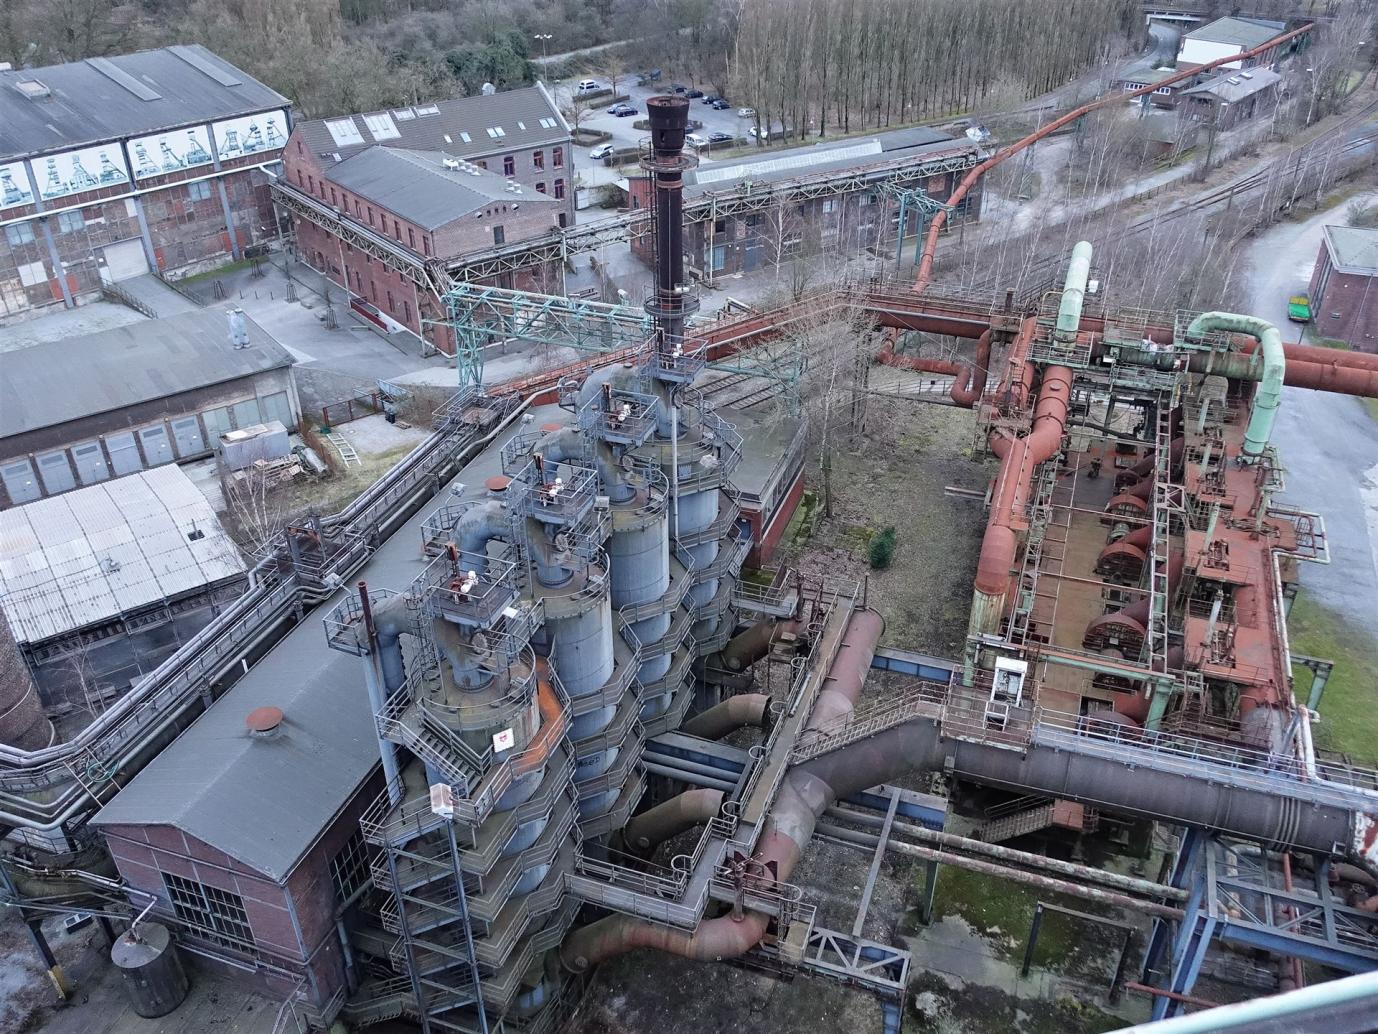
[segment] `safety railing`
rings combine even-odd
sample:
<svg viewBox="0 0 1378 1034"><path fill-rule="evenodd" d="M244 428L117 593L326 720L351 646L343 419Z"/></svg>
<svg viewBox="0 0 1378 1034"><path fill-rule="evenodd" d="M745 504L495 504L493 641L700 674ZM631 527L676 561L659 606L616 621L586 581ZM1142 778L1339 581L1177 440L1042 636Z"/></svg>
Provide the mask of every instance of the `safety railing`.
<svg viewBox="0 0 1378 1034"><path fill-rule="evenodd" d="M640 660L643 664L649 661L669 654L679 647L685 640L696 619L696 614L688 608L678 608L673 614L670 624L662 635L642 645L640 652Z"/></svg>
<svg viewBox="0 0 1378 1034"><path fill-rule="evenodd" d="M590 399L577 413L579 430L595 433L601 440L634 448L643 444L655 430L660 404L658 396L614 388L605 384L602 392Z"/></svg>
<svg viewBox="0 0 1378 1034"><path fill-rule="evenodd" d="M708 524L696 529L687 529L681 526L678 532L678 538L681 545L685 547L697 546L704 542L724 539L733 528L741 513L740 506L730 493L723 490L720 494L718 513Z"/></svg>
<svg viewBox="0 0 1378 1034"><path fill-rule="evenodd" d="M687 665L681 665L677 662L670 668L670 673L679 673L679 682L672 682L668 676L661 681L668 691L674 694L667 710L653 717L642 719L648 736L654 736L679 728L693 701L694 693L692 685L692 678L688 673ZM695 655L692 645L694 639L690 635L684 656L689 659ZM647 690L644 695L647 700L653 699L652 691Z"/></svg>
<svg viewBox="0 0 1378 1034"><path fill-rule="evenodd" d="M614 763L605 772L574 784L580 800L586 801L610 790L622 787L639 762L641 751L645 738L644 728L638 722L633 724Z"/></svg>
<svg viewBox="0 0 1378 1034"><path fill-rule="evenodd" d="M624 744L638 719L641 708L642 695L639 686L634 684L631 690L621 698L613 717L605 727L597 732L573 741L571 747L575 758L581 760Z"/></svg>
<svg viewBox="0 0 1378 1034"><path fill-rule="evenodd" d="M550 822L533 845L510 859L505 859L499 869L482 880L479 892L468 898L469 911L474 918L484 922L493 922L508 902L519 879L530 869L552 863L574 826L577 816L577 808L571 798L558 803Z"/></svg>
<svg viewBox="0 0 1378 1034"><path fill-rule="evenodd" d="M737 526L734 533L722 543L714 559L697 568L694 574L695 583L700 583L723 577L727 574L739 571L752 545L750 530Z"/></svg>
<svg viewBox="0 0 1378 1034"><path fill-rule="evenodd" d="M647 701L674 691L683 685L697 653L697 644L692 635L686 637L686 641L675 652L671 663L665 674L659 679L646 682L639 682L641 697Z"/></svg>
<svg viewBox="0 0 1378 1034"><path fill-rule="evenodd" d="M617 702L630 691L641 663L641 641L629 627L620 630L626 650L614 648L614 669L608 680L594 692L571 698L571 715L578 717ZM558 667L558 658L554 662Z"/></svg>
<svg viewBox="0 0 1378 1034"><path fill-rule="evenodd" d="M694 580L686 574L676 575L672 569L669 587L666 592L657 598L636 604L628 604L618 609L618 615L622 625L627 626L667 613L677 608L685 599Z"/></svg>
<svg viewBox="0 0 1378 1034"><path fill-rule="evenodd" d="M538 430L520 431L505 442L500 451L500 460L502 472L509 477L517 477L530 463L534 448L549 432Z"/></svg>
<svg viewBox="0 0 1378 1034"><path fill-rule="evenodd" d="M567 464L538 463L534 458L514 479L508 490L509 504L515 512L547 523L572 524L578 521L594 504L598 489L596 472L592 468L571 466Z"/></svg>
<svg viewBox="0 0 1378 1034"><path fill-rule="evenodd" d="M948 686L921 681L906 683L901 692L876 699L856 709L844 718L804 733L790 752L790 760L796 764L838 749L849 744L922 717L938 718L948 697Z"/></svg>
<svg viewBox="0 0 1378 1034"><path fill-rule="evenodd" d="M501 558L459 549L451 544L437 555L412 582L410 592L424 600L430 611L462 624L491 629L505 611L513 608L517 598L515 550L509 547Z"/></svg>

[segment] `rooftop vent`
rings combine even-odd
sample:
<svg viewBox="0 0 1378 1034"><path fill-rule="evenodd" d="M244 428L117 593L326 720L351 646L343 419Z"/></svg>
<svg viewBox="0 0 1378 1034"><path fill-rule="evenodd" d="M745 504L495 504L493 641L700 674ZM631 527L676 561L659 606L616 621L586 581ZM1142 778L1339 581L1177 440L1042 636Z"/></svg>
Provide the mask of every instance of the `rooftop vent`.
<svg viewBox="0 0 1378 1034"><path fill-rule="evenodd" d="M18 81L15 85L21 94L32 100L37 100L50 96L51 92L49 88L40 81L34 79Z"/></svg>
<svg viewBox="0 0 1378 1034"><path fill-rule="evenodd" d="M262 706L251 711L246 717L245 723L250 735L265 738L274 734L279 730L284 717L283 713L279 708L271 706Z"/></svg>

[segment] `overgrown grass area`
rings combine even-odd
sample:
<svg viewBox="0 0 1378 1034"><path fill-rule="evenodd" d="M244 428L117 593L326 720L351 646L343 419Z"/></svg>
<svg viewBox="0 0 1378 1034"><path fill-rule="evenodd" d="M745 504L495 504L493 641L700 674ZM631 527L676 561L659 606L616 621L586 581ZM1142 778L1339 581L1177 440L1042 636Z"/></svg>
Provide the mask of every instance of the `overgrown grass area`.
<svg viewBox="0 0 1378 1034"><path fill-rule="evenodd" d="M249 268L253 263L253 259L242 259L199 273L183 277L177 278L178 284L193 284L210 280L232 274L241 270Z"/></svg>
<svg viewBox="0 0 1378 1034"><path fill-rule="evenodd" d="M1022 885L953 866L942 866L934 906L935 921L951 915L962 918L978 932L991 939L993 950L1013 961L1019 961L1026 946L1029 929L1040 897L1051 900L1052 896ZM1059 963L1066 960L1087 931L1083 923L1050 912L1044 915L1035 955L1035 964L1059 968Z"/></svg>
<svg viewBox="0 0 1378 1034"><path fill-rule="evenodd" d="M1292 652L1334 661L1334 666L1319 708L1322 720L1315 729L1316 744L1321 748L1345 752L1357 763L1378 765L1378 689L1374 682L1374 673L1378 671L1378 640L1371 631L1319 604L1303 590L1293 605L1288 622ZM1298 667L1295 690L1298 698L1305 703L1312 685L1309 673Z"/></svg>

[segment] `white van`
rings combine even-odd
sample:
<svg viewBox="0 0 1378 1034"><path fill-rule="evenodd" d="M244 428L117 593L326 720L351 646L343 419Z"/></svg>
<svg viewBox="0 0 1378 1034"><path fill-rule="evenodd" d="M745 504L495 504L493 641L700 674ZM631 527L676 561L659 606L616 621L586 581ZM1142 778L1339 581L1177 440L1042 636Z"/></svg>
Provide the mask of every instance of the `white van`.
<svg viewBox="0 0 1378 1034"><path fill-rule="evenodd" d="M581 93L586 93L599 89L599 85L595 80L589 79L583 79L578 83L577 90Z"/></svg>

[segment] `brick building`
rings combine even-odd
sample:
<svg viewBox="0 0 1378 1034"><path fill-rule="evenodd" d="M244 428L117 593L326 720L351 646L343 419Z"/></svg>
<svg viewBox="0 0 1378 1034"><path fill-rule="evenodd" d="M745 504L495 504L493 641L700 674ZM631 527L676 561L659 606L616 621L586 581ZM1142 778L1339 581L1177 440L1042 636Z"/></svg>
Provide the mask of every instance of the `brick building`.
<svg viewBox="0 0 1378 1034"><path fill-rule="evenodd" d="M717 163L685 174L684 198L696 215L686 217L685 236L686 265L705 278L751 271L807 253L828 252L851 253L865 248L894 249L898 217L895 203L886 198L879 186L893 181L920 188L938 202L948 198L965 172L982 160L979 145L932 129L917 128L882 133L872 138L770 152L735 163ZM982 193L978 184L949 215L949 226L979 218ZM628 180L632 208L645 208L649 203L649 180L639 175ZM693 202L729 191L744 192L747 198L724 203L722 215ZM651 237L646 235L633 239L632 250L648 264L653 264ZM911 206L906 215L905 237L911 237L919 231L920 214ZM778 194L797 198L779 205L764 203ZM747 204L754 193L763 205Z"/></svg>
<svg viewBox="0 0 1378 1034"><path fill-rule="evenodd" d="M509 245L572 224L574 215L571 133L548 90L540 83L533 87L394 110L300 123L294 130L284 158L285 176L276 193L293 218L298 255L350 291L355 309L389 329L410 330L444 352L454 351L445 329L424 324L440 314L435 280L419 272L426 266L498 246ZM500 286L545 290L551 285L539 269Z"/></svg>
<svg viewBox="0 0 1378 1034"><path fill-rule="evenodd" d="M1344 341L1357 350L1378 354L1378 229L1335 226L1325 226L1324 235L1310 283L1310 295L1314 329L1319 335Z"/></svg>
<svg viewBox="0 0 1378 1034"><path fill-rule="evenodd" d="M176 930L180 945L273 998L291 997L327 1027L354 976L340 918L370 889L370 854L359 830L359 813L382 789L372 716L366 706L342 706L337 687L311 670L312 659L294 679L270 688L244 682L232 689L148 765L91 822L101 830L133 903L157 899L152 913Z"/></svg>
<svg viewBox="0 0 1378 1034"><path fill-rule="evenodd" d="M0 322L56 305L72 306L99 294L102 284L157 270L165 272L207 269L276 233L266 171L278 166L291 126L287 100L198 45L173 47L33 69L0 70Z"/></svg>

